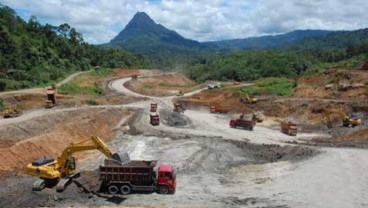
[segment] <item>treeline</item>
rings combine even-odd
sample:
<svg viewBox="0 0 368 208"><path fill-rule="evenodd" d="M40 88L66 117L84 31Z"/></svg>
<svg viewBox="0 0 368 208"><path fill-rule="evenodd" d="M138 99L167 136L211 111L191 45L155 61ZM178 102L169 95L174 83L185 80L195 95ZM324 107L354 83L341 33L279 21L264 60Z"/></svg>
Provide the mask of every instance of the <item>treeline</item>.
<svg viewBox="0 0 368 208"><path fill-rule="evenodd" d="M255 51L253 52L238 52L216 57L208 58L199 58L195 59L187 66L186 73L189 77L199 82L202 82L208 80L235 80L239 81L246 80L255 80L264 77L290 77L304 73L309 68L317 62L313 57L302 56L294 53L290 53L273 51Z"/></svg>
<svg viewBox="0 0 368 208"><path fill-rule="evenodd" d="M96 66L113 68L117 67L130 68L134 68L143 67L147 64L144 57L133 55L125 51L118 49L109 49L90 45L84 42L82 34L66 23L59 26L45 25L41 25L38 21L36 17L32 16L28 22L25 21L16 15L15 11L8 7L0 4L0 91L24 88L51 83L74 71L87 70Z"/></svg>
<svg viewBox="0 0 368 208"><path fill-rule="evenodd" d="M300 42L274 49L255 51L251 51L233 52L229 54L221 55L215 57L211 56L197 58L192 60L186 67L186 74L191 78L201 82L208 80L255 80L264 77L292 77L306 73L316 73L324 70L331 66L336 67L341 63L340 67L355 67L363 63L368 61L368 29L345 33L335 33L322 37L307 38Z"/></svg>

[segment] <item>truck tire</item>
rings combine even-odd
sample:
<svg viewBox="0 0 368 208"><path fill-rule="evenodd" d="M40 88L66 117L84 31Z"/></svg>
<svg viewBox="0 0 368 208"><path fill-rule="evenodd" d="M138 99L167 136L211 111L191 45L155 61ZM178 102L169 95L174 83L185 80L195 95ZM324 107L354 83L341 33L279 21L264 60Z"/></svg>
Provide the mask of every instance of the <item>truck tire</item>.
<svg viewBox="0 0 368 208"><path fill-rule="evenodd" d="M169 190L167 186L160 186L159 189L159 194L169 194Z"/></svg>
<svg viewBox="0 0 368 208"><path fill-rule="evenodd" d="M114 195L118 193L119 191L119 190L118 186L114 185L110 185L108 188L108 191L109 193Z"/></svg>
<svg viewBox="0 0 368 208"><path fill-rule="evenodd" d="M123 185L120 187L120 191L123 195L127 195L130 194L132 190L130 186L128 185Z"/></svg>

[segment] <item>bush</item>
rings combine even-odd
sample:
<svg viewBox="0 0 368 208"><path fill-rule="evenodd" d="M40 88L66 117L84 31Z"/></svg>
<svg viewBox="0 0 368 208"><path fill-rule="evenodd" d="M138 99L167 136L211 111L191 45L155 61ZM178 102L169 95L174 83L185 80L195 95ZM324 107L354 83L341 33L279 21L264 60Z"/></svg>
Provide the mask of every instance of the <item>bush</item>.
<svg viewBox="0 0 368 208"><path fill-rule="evenodd" d="M98 102L96 100L88 99L89 100L85 100L85 103L88 105L98 105Z"/></svg>
<svg viewBox="0 0 368 208"><path fill-rule="evenodd" d="M95 76L105 76L109 75L112 71L112 69L106 68L100 68L96 70L97 69L95 69L90 72L90 75Z"/></svg>

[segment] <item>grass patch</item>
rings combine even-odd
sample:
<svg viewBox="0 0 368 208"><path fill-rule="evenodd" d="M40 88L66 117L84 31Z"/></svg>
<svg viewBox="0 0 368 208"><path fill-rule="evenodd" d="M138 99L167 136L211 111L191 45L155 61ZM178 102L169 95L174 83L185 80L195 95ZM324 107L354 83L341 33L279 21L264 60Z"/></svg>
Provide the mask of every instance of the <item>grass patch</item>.
<svg viewBox="0 0 368 208"><path fill-rule="evenodd" d="M293 94L293 92L294 82L286 78L280 78L270 77L268 78L262 78L256 81L256 85L255 86L247 87L241 87L239 90L246 93L251 94L259 95L263 94L270 95L289 96Z"/></svg>
<svg viewBox="0 0 368 208"><path fill-rule="evenodd" d="M113 70L109 68L103 68L96 70L97 69L92 70L89 74L92 76L103 77L108 75L111 74L111 73Z"/></svg>
<svg viewBox="0 0 368 208"><path fill-rule="evenodd" d="M90 99L86 100L85 99L85 103L88 105L99 105L99 104L96 100Z"/></svg>
<svg viewBox="0 0 368 208"><path fill-rule="evenodd" d="M69 83L65 84L58 88L58 92L62 94L83 94L98 95L102 95L103 93L103 89L96 84L94 85L96 86L87 86L83 87L73 82L71 83Z"/></svg>

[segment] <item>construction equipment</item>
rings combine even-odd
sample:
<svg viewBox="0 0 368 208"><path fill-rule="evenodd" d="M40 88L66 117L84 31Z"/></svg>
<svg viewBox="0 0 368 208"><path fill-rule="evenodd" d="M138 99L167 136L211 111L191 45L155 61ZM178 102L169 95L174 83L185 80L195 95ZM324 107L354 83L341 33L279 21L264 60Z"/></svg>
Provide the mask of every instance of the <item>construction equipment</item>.
<svg viewBox="0 0 368 208"><path fill-rule="evenodd" d="M210 105L210 113L228 113L231 109L231 107L230 106L214 105Z"/></svg>
<svg viewBox="0 0 368 208"><path fill-rule="evenodd" d="M55 87L53 86L46 89L47 100L45 102L45 108L50 108L54 107L56 103L55 94Z"/></svg>
<svg viewBox="0 0 368 208"><path fill-rule="evenodd" d="M156 112L157 110L157 103L156 102L152 102L150 105L150 112Z"/></svg>
<svg viewBox="0 0 368 208"><path fill-rule="evenodd" d="M155 126L160 124L159 115L156 113L150 113L150 121L151 125Z"/></svg>
<svg viewBox="0 0 368 208"><path fill-rule="evenodd" d="M253 121L255 120L249 119L244 118L244 114L243 114L237 119L231 119L229 123L230 127L235 128L240 127L244 129L252 131L257 122Z"/></svg>
<svg viewBox="0 0 368 208"><path fill-rule="evenodd" d="M258 111L256 112L252 110L253 116L253 118L252 119L259 123L264 121L265 117L264 113L262 111Z"/></svg>
<svg viewBox="0 0 368 208"><path fill-rule="evenodd" d="M220 83L209 83L208 85L207 83L207 88L210 89L218 89L222 86L221 85Z"/></svg>
<svg viewBox="0 0 368 208"><path fill-rule="evenodd" d="M67 185L71 182L73 178L79 177L79 173L76 172L76 159L72 155L76 152L91 150L98 150L104 154L107 157L113 160L122 161L120 155L116 153L113 154L108 147L100 138L96 136L92 136L90 139L86 139L73 143L66 147L58 159L54 159L50 157L45 157L32 162L32 163L27 165L26 171L28 175L38 176L39 178L33 185L33 190L38 191L42 190L46 185L53 185L57 184L57 191L61 192L65 189Z"/></svg>
<svg viewBox="0 0 368 208"><path fill-rule="evenodd" d="M3 113L3 118L12 118L20 116L22 112L14 107L10 106L8 106Z"/></svg>
<svg viewBox="0 0 368 208"><path fill-rule="evenodd" d="M240 99L241 102L250 104L257 103L258 101L258 99L256 98L250 97L248 93L242 93L242 95Z"/></svg>
<svg viewBox="0 0 368 208"><path fill-rule="evenodd" d="M297 134L297 124L291 121L290 121L285 120L280 123L281 125L281 131L286 134L292 136L296 136Z"/></svg>
<svg viewBox="0 0 368 208"><path fill-rule="evenodd" d="M342 120L342 126L347 127L354 127L362 124L362 120L359 118L352 118L347 115L343 112L339 110L334 110L324 109L324 113L327 120L327 127L332 128L332 123L331 114L334 113L338 113Z"/></svg>
<svg viewBox="0 0 368 208"><path fill-rule="evenodd" d="M157 160L149 161L143 161L139 160L133 161L129 161L120 165L114 164L109 163L108 159L104 161L106 165L100 166L100 179L102 182L99 190L104 190L113 195L117 194L121 194L125 195L129 194L134 191L145 192L153 192L155 191L160 194L174 194L176 189L176 176L174 171L174 167L170 165L160 165L156 173L155 168L157 164Z"/></svg>
<svg viewBox="0 0 368 208"><path fill-rule="evenodd" d="M182 104L182 103L177 102L175 103L174 104L174 111L178 113L184 113L185 109Z"/></svg>

